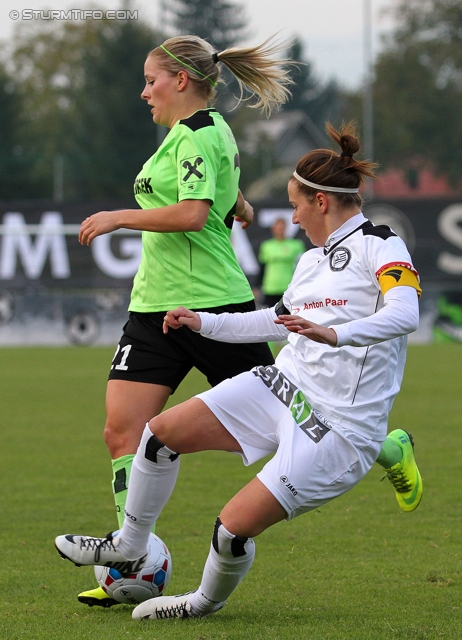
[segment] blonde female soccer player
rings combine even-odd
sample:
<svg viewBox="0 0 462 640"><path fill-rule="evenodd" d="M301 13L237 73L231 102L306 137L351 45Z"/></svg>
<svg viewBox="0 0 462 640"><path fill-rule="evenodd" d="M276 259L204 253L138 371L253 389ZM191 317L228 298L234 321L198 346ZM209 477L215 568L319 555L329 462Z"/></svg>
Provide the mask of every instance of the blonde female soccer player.
<svg viewBox="0 0 462 640"><path fill-rule="evenodd" d="M408 334L418 328L419 279L403 241L386 226L375 226L361 214L362 199L357 191L365 176L372 176L373 163L353 158L360 147L353 128L347 125L338 131L328 124L327 131L341 149L341 154L322 149L310 152L300 160L287 188L293 211L293 222L300 225L315 246L303 255L281 302L273 308L238 314L197 313L181 307L167 313L163 325L167 336L170 328L188 332L183 325L211 340L240 343L281 339L289 340L272 365L253 368L152 419L146 426L133 465L124 524L120 534L103 538L69 535L56 538L59 554L77 564L105 564L126 572L142 563L150 530L170 496L176 480L179 454L217 449L240 454L246 465L274 453L254 479L226 504L216 521L210 549L198 590L183 595L159 597L142 603L133 611L133 618L183 618L204 616L220 610L252 565L255 551L254 537L282 519L290 520L324 504L356 486L377 459L388 469L403 503L416 508L423 490L408 434L399 428L387 437L388 414L402 381ZM398 452L398 461L390 465L394 446Z"/></svg>
<svg viewBox="0 0 462 640"><path fill-rule="evenodd" d="M162 323L167 310L179 305L220 313L246 312L255 309L254 297L248 282L237 261L230 240L231 228L235 217L246 226L252 222L253 210L244 200L238 189L240 173L238 149L232 132L223 117L211 106L223 64L233 73L243 88L256 96L256 106L267 112L285 102L290 94L286 86L291 83L282 59L276 57L282 47L269 41L252 48L235 48L219 52L201 38L185 35L169 39L148 54L144 68L146 85L141 95L151 110L153 121L169 129L164 141L156 152L145 164L135 180L134 190L140 209L98 212L81 224L80 243L88 245L98 236L121 228L142 230L142 260L134 281L129 309L130 314L111 366L106 396L107 418L103 434L112 459L114 496L120 527L123 520L131 467L146 421L161 412L170 396L193 367L203 372L212 386L258 364L271 364L274 360L268 346L262 343L235 345L213 342L191 332L163 334ZM100 588L78 594L82 603L107 607L117 603Z"/></svg>

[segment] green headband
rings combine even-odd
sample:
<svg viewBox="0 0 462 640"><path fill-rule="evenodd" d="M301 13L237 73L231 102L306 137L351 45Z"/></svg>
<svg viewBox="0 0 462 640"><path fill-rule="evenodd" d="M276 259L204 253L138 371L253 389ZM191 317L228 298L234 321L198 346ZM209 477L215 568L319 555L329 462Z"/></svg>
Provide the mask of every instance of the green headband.
<svg viewBox="0 0 462 640"><path fill-rule="evenodd" d="M180 64L186 67L192 71L198 74L209 81L212 86L215 87L217 86L217 82L213 80L212 79L193 67L182 61L173 54L162 45L160 45L160 48L166 53Z"/></svg>

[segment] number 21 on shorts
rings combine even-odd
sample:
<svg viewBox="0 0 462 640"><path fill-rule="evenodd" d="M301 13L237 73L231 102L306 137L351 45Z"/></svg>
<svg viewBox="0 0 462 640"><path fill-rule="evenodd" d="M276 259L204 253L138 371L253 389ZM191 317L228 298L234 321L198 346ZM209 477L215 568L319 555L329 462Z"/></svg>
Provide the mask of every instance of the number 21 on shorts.
<svg viewBox="0 0 462 640"><path fill-rule="evenodd" d="M133 345L129 344L120 349L120 345L118 345L114 356L112 362L111 369L124 370L128 370L128 366L126 364L127 359L132 346ZM119 350L122 355L119 364L113 365L119 353Z"/></svg>

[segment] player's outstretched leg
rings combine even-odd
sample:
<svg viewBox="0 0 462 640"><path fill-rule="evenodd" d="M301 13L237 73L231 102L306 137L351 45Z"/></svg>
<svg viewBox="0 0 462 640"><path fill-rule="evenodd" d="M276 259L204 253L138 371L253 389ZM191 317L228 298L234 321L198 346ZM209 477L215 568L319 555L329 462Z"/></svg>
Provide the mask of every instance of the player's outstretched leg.
<svg viewBox="0 0 462 640"><path fill-rule="evenodd" d="M388 478L394 487L396 498L401 509L407 512L415 510L418 506L421 500L423 491L423 485L421 475L417 466L414 455L414 443L411 434L402 429L398 429L391 432L387 437L377 462L383 466L386 472ZM387 445L395 448L395 451L401 451L401 459L393 464L387 465L386 459L381 460L382 452L387 449Z"/></svg>
<svg viewBox="0 0 462 640"><path fill-rule="evenodd" d="M197 591L175 596L166 596L154 598L146 601L137 606L132 613L133 619L163 619L201 617L207 616L223 608L228 598L249 570L253 562L255 554L255 547L253 539L233 535L226 529L218 518L215 525L210 551L204 569L201 584Z"/></svg>

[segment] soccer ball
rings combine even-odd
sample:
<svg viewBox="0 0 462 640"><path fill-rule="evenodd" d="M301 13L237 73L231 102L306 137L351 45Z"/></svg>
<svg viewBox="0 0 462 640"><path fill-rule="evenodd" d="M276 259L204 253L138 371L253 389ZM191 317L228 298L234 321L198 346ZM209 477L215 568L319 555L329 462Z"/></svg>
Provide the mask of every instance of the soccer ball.
<svg viewBox="0 0 462 640"><path fill-rule="evenodd" d="M119 603L130 604L138 604L144 601L161 595L170 580L172 569L172 562L170 553L164 542L151 532L148 544L148 555L145 565L141 571L126 578L122 577L119 571L113 568L98 566L94 566L95 576L100 586L108 595Z"/></svg>

